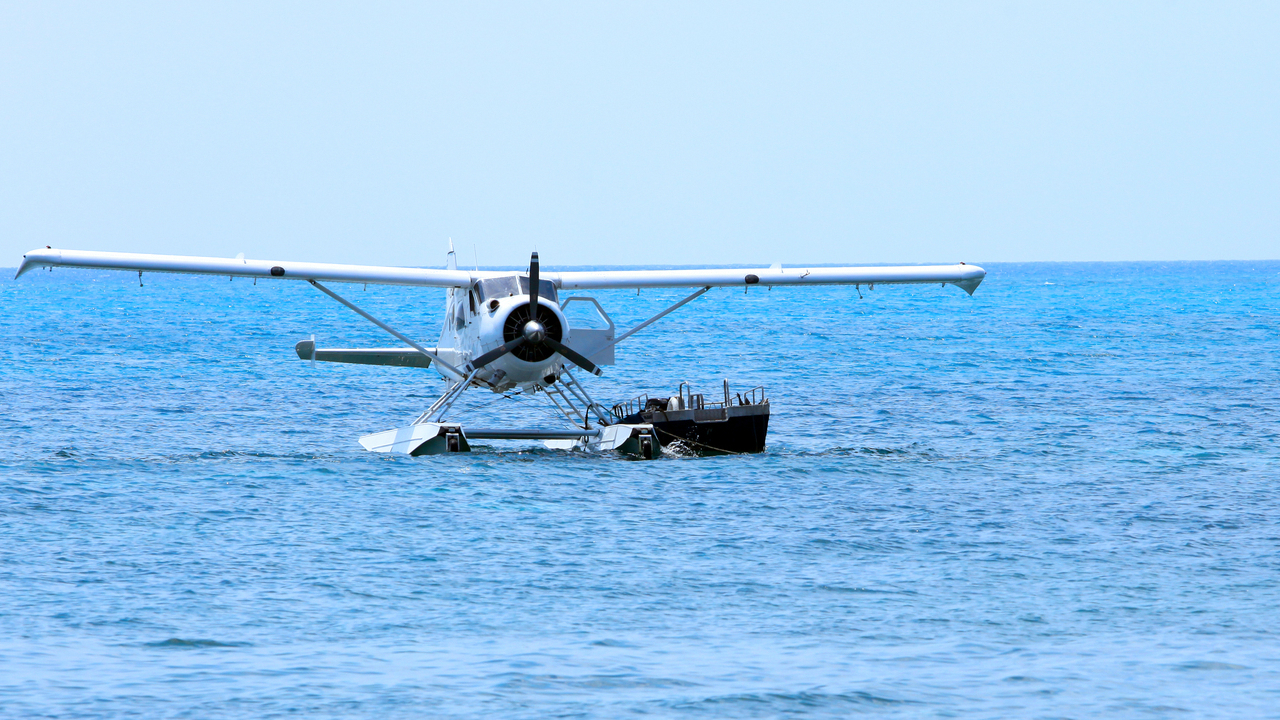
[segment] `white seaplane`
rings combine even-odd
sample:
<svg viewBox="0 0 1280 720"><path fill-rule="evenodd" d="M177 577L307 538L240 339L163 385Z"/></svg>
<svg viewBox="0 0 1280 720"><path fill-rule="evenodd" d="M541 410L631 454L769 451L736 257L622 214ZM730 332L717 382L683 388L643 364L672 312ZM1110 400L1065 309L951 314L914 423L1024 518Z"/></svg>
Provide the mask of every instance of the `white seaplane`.
<svg viewBox="0 0 1280 720"><path fill-rule="evenodd" d="M182 256L65 250L47 247L26 253L15 277L38 268L68 267L136 271L141 279L145 272L205 274L234 277L305 281L401 341L405 347L357 349L315 347L314 337L295 346L300 358L311 361L433 368L446 380L447 390L409 426L363 436L360 445L371 451L421 455L470 450L468 439L539 439L552 448L619 451L651 459L660 445L653 426L634 414L624 418L596 403L570 372L569 364L600 376L600 366L614 364L614 346L715 287L854 285L942 283L957 286L972 295L985 276L985 270L975 265L873 267L772 267L756 269L704 269L540 272L538 254L533 252L527 273L459 270L451 243L445 269L368 266ZM327 287L325 282L435 287L447 289L444 325L437 345L423 346ZM517 388L526 393L545 392L573 429L467 429L444 418L456 400L469 388L484 388L500 394ZM697 288L693 293L626 331L616 335L614 324L596 299L588 296L558 297L561 290L670 288ZM573 302L589 303L607 324L607 328L571 327L564 310ZM726 385L725 418L731 403Z"/></svg>

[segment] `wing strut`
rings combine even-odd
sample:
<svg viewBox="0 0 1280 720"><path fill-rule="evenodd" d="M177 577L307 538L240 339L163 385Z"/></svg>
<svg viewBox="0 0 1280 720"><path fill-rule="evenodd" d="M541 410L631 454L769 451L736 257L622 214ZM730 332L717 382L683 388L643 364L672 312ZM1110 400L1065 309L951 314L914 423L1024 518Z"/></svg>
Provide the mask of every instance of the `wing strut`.
<svg viewBox="0 0 1280 720"><path fill-rule="evenodd" d="M592 351L594 355L615 345L693 300L710 290L711 286L707 286L698 290L685 298L625 332L612 341Z"/></svg>
<svg viewBox="0 0 1280 720"><path fill-rule="evenodd" d="M371 322L434 361L439 369L443 370L456 381L469 384L473 377L466 376L459 370L422 346L388 325L380 321L354 304L329 289L315 280L309 280L310 284Z"/></svg>

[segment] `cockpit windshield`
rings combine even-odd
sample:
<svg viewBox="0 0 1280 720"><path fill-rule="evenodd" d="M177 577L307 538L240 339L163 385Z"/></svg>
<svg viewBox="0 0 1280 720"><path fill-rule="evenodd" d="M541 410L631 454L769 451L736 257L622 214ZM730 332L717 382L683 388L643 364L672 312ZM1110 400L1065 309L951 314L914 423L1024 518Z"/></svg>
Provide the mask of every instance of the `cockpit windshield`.
<svg viewBox="0 0 1280 720"><path fill-rule="evenodd" d="M481 301L497 298L509 297L515 295L528 295L529 277L512 276L482 279L476 283L476 288L480 296ZM558 295L554 285L551 281L539 279L539 297L558 304Z"/></svg>

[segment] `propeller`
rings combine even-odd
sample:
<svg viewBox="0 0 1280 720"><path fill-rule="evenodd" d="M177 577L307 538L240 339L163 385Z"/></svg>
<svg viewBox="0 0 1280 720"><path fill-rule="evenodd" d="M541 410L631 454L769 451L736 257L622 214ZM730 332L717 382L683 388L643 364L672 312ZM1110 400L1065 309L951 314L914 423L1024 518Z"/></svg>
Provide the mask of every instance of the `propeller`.
<svg viewBox="0 0 1280 720"><path fill-rule="evenodd" d="M529 269L529 293L530 301L528 306L530 317L535 322L539 319L538 314L538 309L540 294L540 269L538 253L534 250L531 254Z"/></svg>
<svg viewBox="0 0 1280 720"><path fill-rule="evenodd" d="M504 337L509 338L503 345L483 354L470 362L469 368L473 370L484 366L509 353L515 353L520 359L531 362L539 362L547 359L553 354L558 353L579 367L598 376L602 374L601 370L583 355L560 342L556 337L561 335L560 321L553 311L539 307L540 272L538 254L535 250L531 256L529 268L529 303L512 311L504 325Z"/></svg>

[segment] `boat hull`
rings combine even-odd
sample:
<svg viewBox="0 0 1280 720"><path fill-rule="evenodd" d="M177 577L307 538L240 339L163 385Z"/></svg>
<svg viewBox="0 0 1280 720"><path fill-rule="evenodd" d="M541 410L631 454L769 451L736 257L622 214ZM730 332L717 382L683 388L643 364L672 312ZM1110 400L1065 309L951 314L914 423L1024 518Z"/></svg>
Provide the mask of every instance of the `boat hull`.
<svg viewBox="0 0 1280 720"><path fill-rule="evenodd" d="M723 409L661 411L644 413L646 421L652 424L663 447L678 445L691 452L700 455L720 455L764 452L769 418L769 403L755 405L730 407L727 412Z"/></svg>

